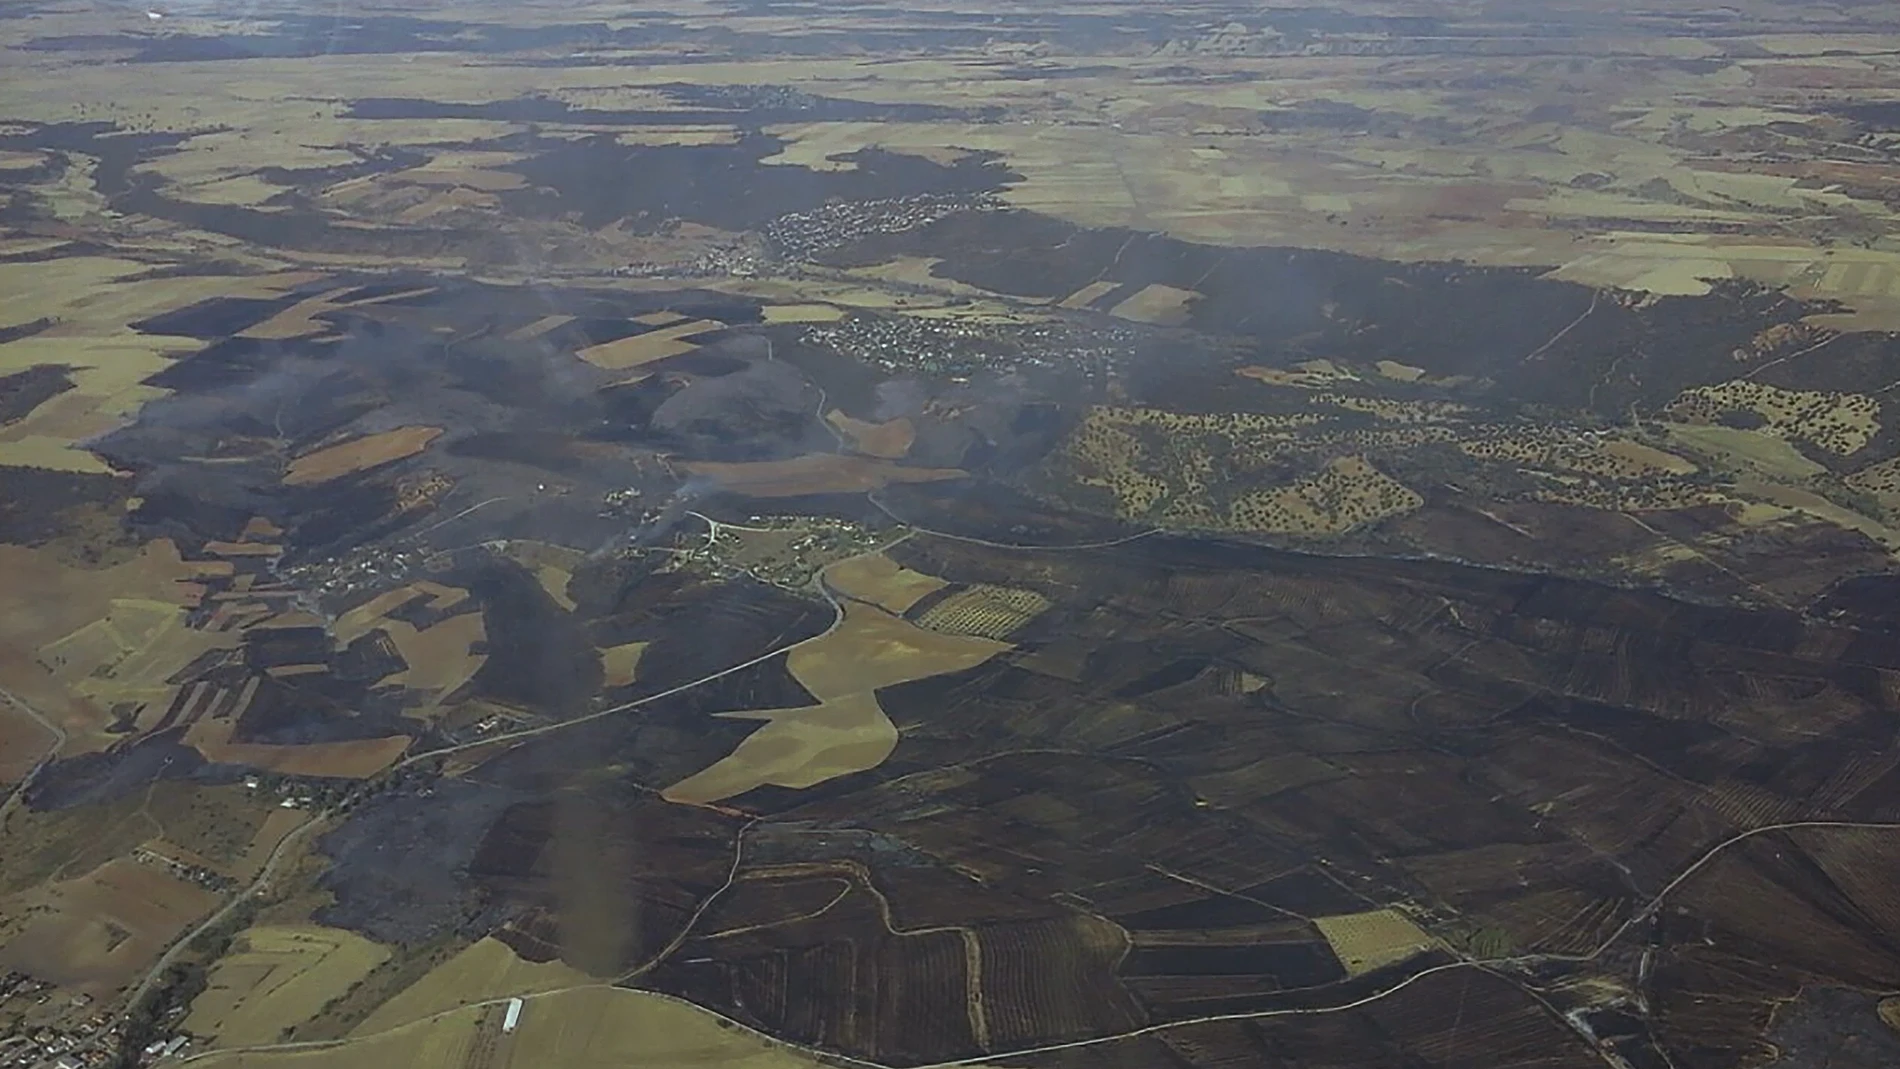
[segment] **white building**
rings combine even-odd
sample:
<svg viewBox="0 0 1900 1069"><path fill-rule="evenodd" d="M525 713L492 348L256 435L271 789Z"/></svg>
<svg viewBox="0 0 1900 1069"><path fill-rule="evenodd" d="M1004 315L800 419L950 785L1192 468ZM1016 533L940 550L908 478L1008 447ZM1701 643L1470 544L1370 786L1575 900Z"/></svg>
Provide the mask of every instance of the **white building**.
<svg viewBox="0 0 1900 1069"><path fill-rule="evenodd" d="M509 1000L505 1013L502 1028L504 1034L512 1033L518 1025L524 1005L523 999L516 997Z"/></svg>

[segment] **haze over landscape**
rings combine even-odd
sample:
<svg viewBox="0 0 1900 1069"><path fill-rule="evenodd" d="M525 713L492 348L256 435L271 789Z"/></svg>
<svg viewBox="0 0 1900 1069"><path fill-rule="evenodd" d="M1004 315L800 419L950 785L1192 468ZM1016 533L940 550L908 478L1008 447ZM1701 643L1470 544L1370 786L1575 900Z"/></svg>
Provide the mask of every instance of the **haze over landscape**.
<svg viewBox="0 0 1900 1069"><path fill-rule="evenodd" d="M0 1067L999 1069L1889 1069L1900 1062L1900 8L1886 3L1441 0L1002 4L836 0L678 0L672 4L0 0Z"/></svg>

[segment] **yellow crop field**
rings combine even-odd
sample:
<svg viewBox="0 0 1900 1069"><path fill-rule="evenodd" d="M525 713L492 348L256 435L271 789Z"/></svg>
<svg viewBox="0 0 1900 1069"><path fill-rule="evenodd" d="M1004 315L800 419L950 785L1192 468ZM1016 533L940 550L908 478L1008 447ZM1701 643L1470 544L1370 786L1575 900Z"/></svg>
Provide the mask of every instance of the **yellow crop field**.
<svg viewBox="0 0 1900 1069"><path fill-rule="evenodd" d="M836 322L844 318L845 312L834 305L813 303L767 305L763 310L764 322L769 324L790 323L825 323Z"/></svg>
<svg viewBox="0 0 1900 1069"><path fill-rule="evenodd" d="M886 459L899 459L908 453L915 439L915 428L909 419L901 418L881 423L874 423L855 419L837 410L827 413L826 419L839 433L850 439L854 450L864 455Z"/></svg>
<svg viewBox="0 0 1900 1069"><path fill-rule="evenodd" d="M193 1062L208 1069L363 1069L367 1067L402 1066L411 1069L464 1069L471 1064L501 1069L540 1069L551 1065L569 1069L625 1069L639 1065L679 1069L821 1069L826 1063L802 1052L725 1023L705 1010L663 995L598 985L527 995L519 1027L513 1035L499 1036L500 1006L469 1006L424 1019L375 1030L361 1029L350 1038L327 1046L293 1050L214 1052Z"/></svg>
<svg viewBox="0 0 1900 1069"><path fill-rule="evenodd" d="M1090 283L1061 301L1059 307L1071 309L1083 308L1118 288L1119 284L1109 280L1098 280Z"/></svg>
<svg viewBox="0 0 1900 1069"><path fill-rule="evenodd" d="M650 642L638 641L600 649L603 672L603 683L608 686L624 686L636 681L639 661Z"/></svg>
<svg viewBox="0 0 1900 1069"><path fill-rule="evenodd" d="M1010 647L1006 643L978 637L941 634L927 631L873 606L853 602L845 607L845 618L834 630L793 650L788 659L789 672L816 698L828 700L971 667Z"/></svg>
<svg viewBox="0 0 1900 1069"><path fill-rule="evenodd" d="M685 339L724 328L725 324L710 320L692 320L579 350L578 355L590 363L607 370L625 370L635 368L693 350L697 345Z"/></svg>
<svg viewBox="0 0 1900 1069"><path fill-rule="evenodd" d="M381 1005L355 1029L353 1035L368 1036L485 1000L518 996L594 983L591 977L560 962L532 963L521 958L505 944L492 937L479 940L440 965Z"/></svg>
<svg viewBox="0 0 1900 1069"><path fill-rule="evenodd" d="M870 604L852 602L845 604L843 620L833 630L794 649L788 656L788 672L819 701L818 706L719 714L727 718L765 720L765 725L745 738L732 754L665 790L665 796L675 801L705 803L727 798L762 785L805 787L876 766L889 756L899 734L875 699L875 689L975 666L1011 646L991 639L928 631Z"/></svg>
<svg viewBox="0 0 1900 1069"><path fill-rule="evenodd" d="M566 591L574 570L585 556L580 551L544 542L522 539L510 539L503 545L502 554L527 568L553 600L565 611L572 611L576 604Z"/></svg>
<svg viewBox="0 0 1900 1069"><path fill-rule="evenodd" d="M220 1046L243 1046L275 1043L285 1030L309 1020L389 956L388 949L351 932L309 925L273 926L252 927L237 935L232 952L220 959L210 973L206 988L192 1003L183 1028L195 1035L213 1037Z"/></svg>
<svg viewBox="0 0 1900 1069"><path fill-rule="evenodd" d="M1361 913L1316 918L1314 922L1350 975L1358 975L1400 962L1435 946L1437 941L1396 910L1382 909Z"/></svg>
<svg viewBox="0 0 1900 1069"><path fill-rule="evenodd" d="M72 736L65 752L69 754L103 746L117 739L101 730L108 721L102 701L118 690L140 693L164 688L163 679L202 650L223 643L227 638L183 627L185 611L203 597L204 588L193 580L231 571L229 562L184 561L173 543L162 539L145 545L136 557L105 568L68 568L52 551L0 544L0 652L0 684L58 720ZM104 622L115 615L131 634ZM43 649L53 648L50 664Z"/></svg>
<svg viewBox="0 0 1900 1069"><path fill-rule="evenodd" d="M1188 319L1190 303L1201 296L1198 292L1160 284L1150 284L1114 306L1110 313L1119 317L1152 324L1173 325L1184 323Z"/></svg>
<svg viewBox="0 0 1900 1069"><path fill-rule="evenodd" d="M379 627L385 631L408 667L383 681L434 694L437 698L447 695L472 678L486 660L486 655L472 652L486 637L486 626L481 612L459 613L422 630L407 622L390 618L388 614L417 599L427 597L432 608L448 609L467 599L467 591L430 582L417 582L386 592L343 613L331 627L339 645L345 645Z"/></svg>
<svg viewBox="0 0 1900 1069"><path fill-rule="evenodd" d="M806 788L838 777L878 766L894 750L899 734L869 691L829 700L810 707L717 714L725 719L765 721L765 726L743 739L729 756L665 790L664 797L672 801L699 804L722 800L766 784L790 788Z"/></svg>
<svg viewBox="0 0 1900 1069"><path fill-rule="evenodd" d="M856 556L834 563L824 571L824 580L827 586L841 597L866 602L893 614L902 614L923 598L947 585L944 579L902 567L881 552Z"/></svg>
<svg viewBox="0 0 1900 1069"><path fill-rule="evenodd" d="M349 474L396 461L421 452L443 432L439 427L410 426L366 436L324 448L297 458L289 465L283 480L286 485L298 486L319 484Z"/></svg>
<svg viewBox="0 0 1900 1069"><path fill-rule="evenodd" d="M220 1069L360 1069L371 1066L401 1066L410 1069L462 1069L483 1033L496 1027L493 1008L470 1007L384 1033L322 1047L276 1051L248 1051L214 1052L196 1059L192 1065Z"/></svg>
<svg viewBox="0 0 1900 1069"><path fill-rule="evenodd" d="M528 1069L539 1066L560 1066L566 1069L623 1069L630 1066L664 1066L673 1069L813 1069L822 1062L753 1034L727 1027L709 1013L685 1003L652 993L606 988L589 988L542 996L527 1004L516 1039L510 1069Z"/></svg>
<svg viewBox="0 0 1900 1069"><path fill-rule="evenodd" d="M187 730L184 741L212 761L236 763L285 774L359 779L371 777L399 759L413 741L409 735L395 735L371 739L297 745L282 745L230 742L233 720L201 720Z"/></svg>

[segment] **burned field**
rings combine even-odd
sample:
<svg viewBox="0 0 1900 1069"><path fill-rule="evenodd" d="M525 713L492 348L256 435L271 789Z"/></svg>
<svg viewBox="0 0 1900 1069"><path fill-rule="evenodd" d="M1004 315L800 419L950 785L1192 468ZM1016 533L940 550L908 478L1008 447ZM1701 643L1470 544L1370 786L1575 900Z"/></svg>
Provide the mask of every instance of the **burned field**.
<svg viewBox="0 0 1900 1069"><path fill-rule="evenodd" d="M403 894L474 936L493 927L519 955L685 998L794 1042L895 1066L969 1057L1028 1065L1170 1056L1196 1063L1325 1047L1380 1062L1428 1054L1454 1065L1536 1056L1585 1066L1598 1040L1635 1064L1743 1065L1762 1049L1782 1001L1808 985L1882 990L1896 982L1895 917L1882 881L1900 859L1889 825L1899 812L1886 631L1704 606L1593 584L1420 563L1329 560L1167 538L1065 553L997 550L921 535L889 551L899 568L950 582L902 613L923 622L961 590L1027 589L1044 605L1011 634L1016 647L970 668L877 691L899 741L881 765L797 790L762 787L705 810L663 801L660 788L733 745L707 735L715 710L669 702L518 745L462 777L508 805L458 831L457 891ZM391 898L341 882L334 922ZM1469 1009L1455 1033L1443 1010L1453 1001ZM755 708L793 697L751 693Z"/></svg>
<svg viewBox="0 0 1900 1069"><path fill-rule="evenodd" d="M1784 1009L1805 990L1881 991L1900 984L1886 876L1900 867L1900 741L1891 728L1895 642L1884 565L1875 477L1896 447L1885 406L1797 404L1900 357L1871 334L1785 379L1773 363L1803 305L1741 288L1665 308L1510 273L1388 268L1340 259L1312 302L1243 323L1202 299L1167 324L1079 307L964 327L942 366L896 311L854 311L809 327L775 320L773 302L705 290L535 290L428 275L296 279L271 298L209 298L133 325L198 347L150 376L167 393L88 445L116 474L65 477L73 503L21 531L25 545L56 546L106 501L146 593L42 620L22 601L12 623L92 712L87 747L48 762L23 796L32 820L133 806L156 791L236 790L264 775L288 803L318 810L296 907L270 923L367 949L340 1030L490 937L525 971L682 999L798 1046L897 1067L966 1059L1016 1066L1287 1058L1326 1049L1337 1064L1592 1064L1605 1049L1635 1066L1740 1067L1808 1026ZM1585 382L1602 356L1666 344L1721 355L1631 377L1614 396L1537 394L1520 348ZM1540 309L1531 322L1401 350L1377 339L1421 309L1394 288L1465 315L1485 301ZM36 960L93 937L77 917L22 933ZM758 573L746 539L816 561L793 583ZM224 987L198 1017L251 1029ZM1608 422L1630 403L1664 412L1666 430ZM231 841L218 871L259 872L258 849ZM1113 356L1080 376L1059 358L1092 345ZM21 385L56 403L58 380L42 370Z"/></svg>
<svg viewBox="0 0 1900 1069"><path fill-rule="evenodd" d="M0 94L0 376L0 961L131 1017L170 1012L210 1065L292 1060L482 1067L697 1062L1042 1069L1233 1065L1717 1069L1888 1062L1900 1032L1900 611L1900 335L1880 170L1897 157L1884 104L1768 116L1841 70L1872 87L1887 56L1798 39L1801 14L1748 12L1747 62L1596 49L1561 74L1577 105L1493 112L1554 72L1544 57L1459 56L1488 73L1459 83L1409 51L1480 40L1457 20L1251 9L1188 28L1178 12L1038 12L1033 31L987 15L854 7L852 25L770 4L525 27L534 4L483 18L290 15L240 27L162 11L137 33L61 33L0 14L9 59L100 58L99 101L155 86L149 112ZM283 78L228 117L200 111L245 56ZM1696 116L1598 98L1624 79ZM1692 182L1635 173L1691 154Z"/></svg>

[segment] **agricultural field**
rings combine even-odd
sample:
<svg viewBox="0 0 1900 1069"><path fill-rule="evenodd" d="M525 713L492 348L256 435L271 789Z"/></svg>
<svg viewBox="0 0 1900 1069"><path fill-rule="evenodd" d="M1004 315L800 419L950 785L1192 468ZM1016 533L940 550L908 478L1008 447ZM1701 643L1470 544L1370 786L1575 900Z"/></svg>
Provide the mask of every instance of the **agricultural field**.
<svg viewBox="0 0 1900 1069"><path fill-rule="evenodd" d="M205 991L195 998L183 1023L184 1030L224 1047L268 1045L313 1018L389 956L387 950L350 932L316 928L252 927L237 934L231 951L219 960L209 974Z"/></svg>
<svg viewBox="0 0 1900 1069"><path fill-rule="evenodd" d="M434 427L404 427L323 447L295 458L288 464L284 478L285 485L303 486L323 483L356 472L384 465L422 452L443 431Z"/></svg>
<svg viewBox="0 0 1900 1069"><path fill-rule="evenodd" d="M502 1009L492 1004L455 1010L335 1046L300 1051L212 1053L197 1064L254 1069L323 1069L364 1064L360 1059L372 1059L371 1064L400 1064L437 1069L476 1066L486 1069L553 1064L602 1069L630 1064L729 1065L752 1069L805 1069L825 1062L735 1029L689 1005L643 993L597 987L531 995L517 1033L501 1035Z"/></svg>
<svg viewBox="0 0 1900 1069"><path fill-rule="evenodd" d="M0 947L0 967L18 970L94 998L107 997L148 968L164 948L188 926L208 914L218 901L214 894L151 865L120 858L75 878L47 884L38 894L16 897L9 908L29 920Z"/></svg>
<svg viewBox="0 0 1900 1069"><path fill-rule="evenodd" d="M876 767L888 757L898 742L898 733L878 703L878 689L969 669L1010 648L1001 638L1014 628L1021 598L1004 598L999 609L983 604L940 614L935 624L929 618L943 602L912 622L864 602L847 603L835 628L799 646L785 658L786 672L817 704L785 709L723 713L724 718L764 721L764 725L746 737L729 756L667 788L662 796L672 801L701 804L719 801L767 785L801 789ZM1036 598L1033 592L1001 592Z"/></svg>
<svg viewBox="0 0 1900 1069"><path fill-rule="evenodd" d="M596 3L0 5L0 750L0 1050L123 1065L181 1043L157 1064L435 1067L684 1065L1221 1069L1233 1065L1734 1069L1900 1066L1900 193L1900 10L1876 4L1378 3L787 6L692 0L650 11Z"/></svg>

